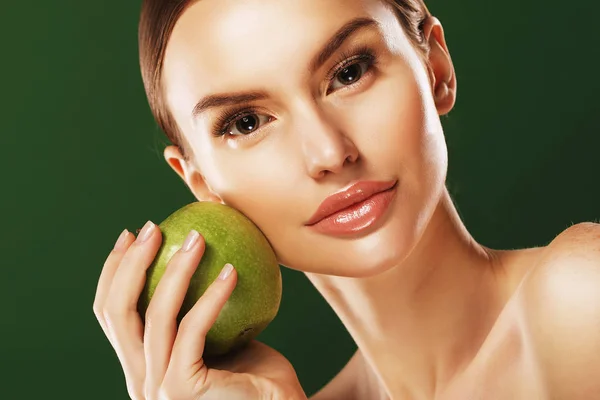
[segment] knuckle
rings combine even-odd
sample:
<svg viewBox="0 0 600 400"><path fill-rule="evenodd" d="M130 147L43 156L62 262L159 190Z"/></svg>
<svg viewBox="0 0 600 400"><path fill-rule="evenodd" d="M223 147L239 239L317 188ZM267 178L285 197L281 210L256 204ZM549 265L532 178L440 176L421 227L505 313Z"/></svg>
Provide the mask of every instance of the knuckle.
<svg viewBox="0 0 600 400"><path fill-rule="evenodd" d="M182 319L179 325L179 331L193 331L197 332L200 336L206 336L207 330L211 327L203 328L204 325L200 319L200 318L204 316L197 317L199 316L194 317L191 313L187 313Z"/></svg>
<svg viewBox="0 0 600 400"><path fill-rule="evenodd" d="M132 263L136 256L135 252L136 251L131 249L127 249L129 250L118 259L114 261L119 265L117 265L117 269L123 269L123 267L126 267Z"/></svg>
<svg viewBox="0 0 600 400"><path fill-rule="evenodd" d="M222 300L230 294L230 288L226 285L219 284L219 282L215 281L208 287L201 299L212 299L208 302L213 302L217 301L218 302Z"/></svg>
<svg viewBox="0 0 600 400"><path fill-rule="evenodd" d="M159 388L158 395L158 400L184 400L184 397L179 394L176 393L172 388L173 387L168 387L164 385Z"/></svg>
<svg viewBox="0 0 600 400"><path fill-rule="evenodd" d="M182 249L178 249L173 255L167 264L164 275L163 279L168 278L174 275L180 275L185 272L185 269L181 267L185 265L185 258L183 252L182 254Z"/></svg>
<svg viewBox="0 0 600 400"><path fill-rule="evenodd" d="M96 302L93 305L93 310L94 314L98 320L102 320L104 318L104 314L102 306Z"/></svg>
<svg viewBox="0 0 600 400"><path fill-rule="evenodd" d="M144 315L146 324L150 324L154 321L159 321L167 319L169 316L168 312L163 305L156 301L151 301Z"/></svg>
<svg viewBox="0 0 600 400"><path fill-rule="evenodd" d="M145 317L144 323L146 331L153 330L156 321L164 320L165 319L161 317L161 315L155 312L149 311L150 312L146 312Z"/></svg>
<svg viewBox="0 0 600 400"><path fill-rule="evenodd" d="M108 256L105 260L103 264L102 270L113 269L118 266L125 257L129 251L128 247L127 249L118 250L114 249L110 252Z"/></svg>
<svg viewBox="0 0 600 400"><path fill-rule="evenodd" d="M102 314L106 322L112 325L123 319L126 314L125 310L121 307L112 303L106 305L102 311Z"/></svg>
<svg viewBox="0 0 600 400"><path fill-rule="evenodd" d="M181 332L186 332L193 328L193 325L190 320L189 314L182 318L179 324L178 331Z"/></svg>
<svg viewBox="0 0 600 400"><path fill-rule="evenodd" d="M191 309L181 320L179 325L179 329L184 330L188 330L194 323L192 316Z"/></svg>
<svg viewBox="0 0 600 400"><path fill-rule="evenodd" d="M146 399L144 395L138 390L133 388L129 388L128 391L129 397L133 400L144 400Z"/></svg>
<svg viewBox="0 0 600 400"><path fill-rule="evenodd" d="M103 269L105 269L115 262L115 260L120 254L116 251L118 250L112 249L114 250L111 250L104 262L103 265Z"/></svg>

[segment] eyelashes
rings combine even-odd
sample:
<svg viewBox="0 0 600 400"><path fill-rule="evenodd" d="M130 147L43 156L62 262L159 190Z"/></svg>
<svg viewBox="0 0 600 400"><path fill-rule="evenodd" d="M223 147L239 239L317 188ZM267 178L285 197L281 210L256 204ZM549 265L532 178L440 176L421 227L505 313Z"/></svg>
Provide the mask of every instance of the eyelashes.
<svg viewBox="0 0 600 400"><path fill-rule="evenodd" d="M216 137L235 136L237 140L244 140L250 137L254 136L254 132L264 124L272 121L275 118L268 116L259 114L262 110L258 107L241 107L241 108L230 110L226 110L217 116L211 128L212 135ZM370 72L377 64L377 58L375 53L370 47L364 46L340 53L333 67L326 73L326 80L328 83L327 96L335 90L330 90L331 86L338 78L341 72L346 72L356 66L364 65L359 77L354 81L344 86L351 87L360 83L364 75ZM246 124L251 128L252 132L237 134L230 134L233 129L240 130L241 127L240 123Z"/></svg>
<svg viewBox="0 0 600 400"><path fill-rule="evenodd" d="M228 134L231 130L233 125L236 125L240 122L245 122L252 125L252 119L257 120L253 116L258 114L261 110L253 107L249 107L238 111L227 111L217 116L216 120L212 129L212 135L219 137ZM269 116L266 122L270 122L274 119ZM260 121L255 121L255 125L258 122L261 126L260 118L257 119Z"/></svg>
<svg viewBox="0 0 600 400"><path fill-rule="evenodd" d="M364 46L356 49L350 52L342 52L335 63L333 68L329 70L326 76L326 80L331 83L336 76L345 69L361 61L367 63L367 70L376 65L377 59L375 53L371 48Z"/></svg>

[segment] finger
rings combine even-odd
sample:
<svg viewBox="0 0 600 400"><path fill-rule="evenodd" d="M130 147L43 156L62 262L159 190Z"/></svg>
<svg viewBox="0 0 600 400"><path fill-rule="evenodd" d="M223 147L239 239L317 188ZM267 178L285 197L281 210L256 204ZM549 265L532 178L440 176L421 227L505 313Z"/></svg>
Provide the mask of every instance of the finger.
<svg viewBox="0 0 600 400"><path fill-rule="evenodd" d="M135 399L144 399L145 362L143 340L143 324L137 309L137 303L146 280L146 271L153 260L160 245L161 239L160 231L152 222L148 221L135 241L128 249L122 259L114 275L104 307L104 317L116 352L123 368L130 396Z"/></svg>
<svg viewBox="0 0 600 400"><path fill-rule="evenodd" d="M109 308L113 314L127 314L131 312L137 312L137 306L139 298L146 281L146 271L153 261L160 246L161 240L161 234L159 229L150 221L148 221L133 244L129 247L122 259L119 266L114 274L105 308Z"/></svg>
<svg viewBox="0 0 600 400"><path fill-rule="evenodd" d="M234 289L237 281L237 272L231 264L226 264L219 276L209 287L203 295L181 321L173 347L172 354L166 377L169 376L192 379L203 369L202 357L207 333L215 322L224 305Z"/></svg>
<svg viewBox="0 0 600 400"><path fill-rule="evenodd" d="M133 236L129 231L125 229L118 238L113 249L106 260L99 278L93 305L93 311L102 329L109 341L111 341L109 333L107 329L103 311L110 287L113 278L117 268L126 251L134 240Z"/></svg>
<svg viewBox="0 0 600 400"><path fill-rule="evenodd" d="M147 310L145 323L144 345L146 364L146 392L147 400L157 400L159 396L159 390L167 369L177 330L177 317L182 305L191 279L205 250L205 243L201 235L197 231L192 230L181 249L171 258L164 274L159 281Z"/></svg>

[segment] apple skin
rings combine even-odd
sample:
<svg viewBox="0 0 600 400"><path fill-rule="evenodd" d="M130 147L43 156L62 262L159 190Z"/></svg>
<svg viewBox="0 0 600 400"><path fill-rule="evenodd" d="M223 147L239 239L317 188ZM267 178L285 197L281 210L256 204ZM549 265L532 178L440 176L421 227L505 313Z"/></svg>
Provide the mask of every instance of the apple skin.
<svg viewBox="0 0 600 400"><path fill-rule="evenodd" d="M279 309L282 293L282 281L280 268L274 251L265 236L254 223L238 210L223 204L205 201L191 203L174 212L159 225L163 238L161 246L153 262L147 271L147 279L138 303L138 311L144 320L146 311L157 285L164 273L170 259L182 246L190 230L194 229L202 235L205 241L205 251L197 268L191 279L183 304L177 318L178 326L183 317L192 307L216 278L226 263L231 263L236 269L238 277L236 286L206 337L204 356L218 356L233 352L244 347L262 331L275 317Z"/></svg>

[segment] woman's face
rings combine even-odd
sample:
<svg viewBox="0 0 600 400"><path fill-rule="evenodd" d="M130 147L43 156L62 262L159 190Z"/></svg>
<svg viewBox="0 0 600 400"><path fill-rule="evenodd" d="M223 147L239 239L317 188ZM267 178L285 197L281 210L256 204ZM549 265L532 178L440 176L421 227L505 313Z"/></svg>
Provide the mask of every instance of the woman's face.
<svg viewBox="0 0 600 400"><path fill-rule="evenodd" d="M177 22L167 48L163 73L163 83L168 106L194 153L193 165L171 155L166 158L172 166L182 164L180 174L200 200L205 200L204 191L209 190L225 203L243 212L264 232L274 248L281 264L301 271L356 277L373 275L394 266L406 257L422 233L444 189L447 165L446 147L427 69L390 8L380 0L311 0L295 1L263 0L201 0L189 7ZM320 233L305 225L324 198L354 182L363 180L398 181L395 197L383 218L369 230L349 236L334 236ZM323 47L342 26L357 18L363 18L362 26L353 31L322 64L312 64ZM264 95L248 101L218 102L208 109L192 111L205 96L259 91ZM354 66L343 72L334 72L348 58Z"/></svg>

